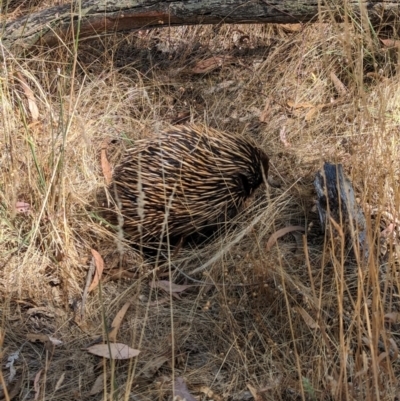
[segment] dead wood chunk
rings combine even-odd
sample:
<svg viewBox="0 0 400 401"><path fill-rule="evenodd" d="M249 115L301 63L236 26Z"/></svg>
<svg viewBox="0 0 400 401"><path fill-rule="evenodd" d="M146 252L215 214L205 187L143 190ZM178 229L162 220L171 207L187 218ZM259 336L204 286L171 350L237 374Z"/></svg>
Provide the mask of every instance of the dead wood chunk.
<svg viewBox="0 0 400 401"><path fill-rule="evenodd" d="M357 204L353 187L351 181L344 175L342 164L337 164L325 163L322 170L317 173L314 184L317 194L317 207L319 214L322 230L324 233L332 218L342 230L344 235L352 240L353 246L358 246L359 250L363 253L364 257L368 256L367 231L367 226L365 217L362 208Z"/></svg>

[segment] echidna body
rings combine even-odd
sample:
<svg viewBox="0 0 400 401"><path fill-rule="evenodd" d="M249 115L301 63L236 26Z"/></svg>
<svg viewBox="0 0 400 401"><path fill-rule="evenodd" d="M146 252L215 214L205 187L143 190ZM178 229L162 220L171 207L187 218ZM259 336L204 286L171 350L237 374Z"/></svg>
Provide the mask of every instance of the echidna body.
<svg viewBox="0 0 400 401"><path fill-rule="evenodd" d="M133 148L127 151L122 161L115 169L110 191L123 219L124 237L137 246L158 249L161 244L176 244L180 241L195 238L207 237L221 224L235 216L243 207L244 203L263 182L263 177L267 177L269 160L266 154L249 140L207 128L190 126L179 126L160 133L149 139L136 141Z"/></svg>

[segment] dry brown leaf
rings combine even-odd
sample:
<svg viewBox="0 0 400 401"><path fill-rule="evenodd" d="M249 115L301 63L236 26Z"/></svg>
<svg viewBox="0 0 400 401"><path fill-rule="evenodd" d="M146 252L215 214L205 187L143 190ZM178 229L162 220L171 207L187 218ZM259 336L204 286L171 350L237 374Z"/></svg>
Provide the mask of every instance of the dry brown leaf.
<svg viewBox="0 0 400 401"><path fill-rule="evenodd" d="M354 379L367 373L369 368L368 359L366 354L363 350L362 352L362 356L364 368L360 370L354 375Z"/></svg>
<svg viewBox="0 0 400 401"><path fill-rule="evenodd" d="M96 268L94 273L93 280L89 288L88 292L90 292L95 289L98 285L100 281L104 268L104 262L101 256L96 250L92 249L91 248L92 255L94 259Z"/></svg>
<svg viewBox="0 0 400 401"><path fill-rule="evenodd" d="M269 115L270 117L271 110L271 106L270 108L271 103L271 99L269 98L267 98L266 101L264 108L259 117L259 121L262 122L267 122Z"/></svg>
<svg viewBox="0 0 400 401"><path fill-rule="evenodd" d="M296 109L305 108L314 108L315 106L315 105L309 102L296 103L293 101L288 99L287 104L290 108Z"/></svg>
<svg viewBox="0 0 400 401"><path fill-rule="evenodd" d="M386 359L390 360L389 355L389 353L385 351L381 353L380 353L377 359L377 364L381 366L382 367L383 367L385 366L386 365L381 363L383 362L385 358Z"/></svg>
<svg viewBox="0 0 400 401"><path fill-rule="evenodd" d="M261 395L259 394L258 393L255 387L254 388L251 384L247 383L247 386L250 392L254 399L254 401L263 401Z"/></svg>
<svg viewBox="0 0 400 401"><path fill-rule="evenodd" d="M399 313L395 312L392 312L385 314L384 317L385 320L390 322L391 323L398 323L400 319Z"/></svg>
<svg viewBox="0 0 400 401"><path fill-rule="evenodd" d="M40 342L45 343L49 341L49 337L45 334L30 334L30 333L26 335L27 339L32 342Z"/></svg>
<svg viewBox="0 0 400 401"><path fill-rule="evenodd" d="M49 336L45 334L27 334L27 339L32 342L40 342L44 344L47 351L51 353L52 354L56 345L58 345L62 344L62 341L58 340L53 337Z"/></svg>
<svg viewBox="0 0 400 401"><path fill-rule="evenodd" d="M379 73L375 72L368 72L367 74L366 72L366 77L380 81L386 81L387 79L388 78L384 76Z"/></svg>
<svg viewBox="0 0 400 401"><path fill-rule="evenodd" d="M328 375L327 374L326 378L328 386L329 390L330 389L332 396L336 396L338 389L338 381L333 378L332 376Z"/></svg>
<svg viewBox="0 0 400 401"><path fill-rule="evenodd" d="M330 222L336 230L338 234L341 238L344 238L344 233L341 226L338 224L332 216L329 216L329 220Z"/></svg>
<svg viewBox="0 0 400 401"><path fill-rule="evenodd" d="M29 308L27 312L29 316L35 315L39 315L44 316L48 318L54 318L54 311L49 307L31 307L33 308Z"/></svg>
<svg viewBox="0 0 400 401"><path fill-rule="evenodd" d="M305 121L309 121L313 119L317 113L317 111L321 108L317 107L313 107L306 113L305 118L304 116Z"/></svg>
<svg viewBox="0 0 400 401"><path fill-rule="evenodd" d="M63 342L62 341L55 338L56 337L49 336L48 338L51 343L56 346L59 345L63 344Z"/></svg>
<svg viewBox="0 0 400 401"><path fill-rule="evenodd" d="M216 401L224 401L223 397L222 397L211 390L209 387L205 386L201 386L199 389L199 391L206 395L209 399L212 399Z"/></svg>
<svg viewBox="0 0 400 401"><path fill-rule="evenodd" d="M116 315L113 321L111 326L112 328L108 335L108 338L110 342L116 342L117 334L120 327L122 321L128 309L131 304L130 302L126 302Z"/></svg>
<svg viewBox="0 0 400 401"><path fill-rule="evenodd" d="M292 145L287 141L286 132L286 126L283 126L280 131L280 139L284 146L286 147L290 147Z"/></svg>
<svg viewBox="0 0 400 401"><path fill-rule="evenodd" d="M331 108L337 106L345 104L347 100L345 100L347 99L342 97L335 100L331 98L331 101L328 103L323 104L316 106L319 109L323 110Z"/></svg>
<svg viewBox="0 0 400 401"><path fill-rule="evenodd" d="M56 392L61 386L64 381L65 377L65 372L63 372L57 382L54 390Z"/></svg>
<svg viewBox="0 0 400 401"><path fill-rule="evenodd" d="M95 395L103 391L104 389L104 380L105 380L104 376L104 372L97 377L89 393L89 395ZM106 381L110 376L108 373L107 376Z"/></svg>
<svg viewBox="0 0 400 401"><path fill-rule="evenodd" d="M369 338L365 336L362 337L362 342L369 347L371 346L371 342Z"/></svg>
<svg viewBox="0 0 400 401"><path fill-rule="evenodd" d="M299 23L295 23L297 24L285 24L279 25L287 32L298 32L302 31L303 27L303 24Z"/></svg>
<svg viewBox="0 0 400 401"><path fill-rule="evenodd" d="M346 102L346 99L340 98L341 99L333 100L329 103L322 104L318 105L314 105L308 102L300 103L295 104L293 101L287 101L288 106L292 108L292 114L297 117L301 116L300 109L302 108L309 109L304 117L306 121L310 121L316 116L318 111L322 110L343 104Z"/></svg>
<svg viewBox="0 0 400 401"><path fill-rule="evenodd" d="M312 329L319 329L319 326L317 322L301 307L295 307L295 310L299 313L300 313L303 319L307 325L309 327Z"/></svg>
<svg viewBox="0 0 400 401"><path fill-rule="evenodd" d="M176 294L176 295L182 292L191 287L193 287L193 285L180 285L169 282L171 281L165 280L161 280L157 281L154 281L149 284L153 288L158 288L163 290L168 293Z"/></svg>
<svg viewBox="0 0 400 401"><path fill-rule="evenodd" d="M89 353L109 359L119 359L117 360L129 359L138 355L140 351L132 348L125 344L121 343L111 343L107 344L98 344L91 346L86 349Z"/></svg>
<svg viewBox="0 0 400 401"><path fill-rule="evenodd" d="M391 48L396 47L400 47L400 42L399 40L391 39L380 39L382 43L385 47Z"/></svg>
<svg viewBox="0 0 400 401"><path fill-rule="evenodd" d="M174 397L176 397L176 400L183 401L198 401L190 394L184 379L181 377L177 377L174 383Z"/></svg>
<svg viewBox="0 0 400 401"><path fill-rule="evenodd" d="M154 375L160 368L163 364L169 360L172 356L168 353L153 358L148 361L140 371L137 376L143 375L144 376L148 378L152 378Z"/></svg>
<svg viewBox="0 0 400 401"><path fill-rule="evenodd" d="M202 74L210 72L220 67L224 64L232 62L233 58L234 57L228 56L215 56L204 60L199 61L191 70L192 73L197 74Z"/></svg>
<svg viewBox="0 0 400 401"><path fill-rule="evenodd" d="M392 362L397 361L399 352L398 347L396 343L393 338L390 338L389 341L390 344L393 349L393 354L391 360L394 361Z"/></svg>
<svg viewBox="0 0 400 401"><path fill-rule="evenodd" d="M20 72L17 72L17 75L26 97L27 97L29 110L31 114L32 120L34 122L38 120L39 116L39 112L34 94L23 76Z"/></svg>
<svg viewBox="0 0 400 401"><path fill-rule="evenodd" d="M38 400L40 393L40 379L43 368L36 373L34 380L34 388L35 394L34 399L35 401Z"/></svg>
<svg viewBox="0 0 400 401"><path fill-rule="evenodd" d="M347 88L346 87L336 75L334 72L331 72L330 75L331 80L334 85L336 90L340 96L346 96L348 92Z"/></svg>
<svg viewBox="0 0 400 401"><path fill-rule="evenodd" d="M130 272L122 269L119 266L118 268L114 268L107 271L108 277L108 279L112 281L113 280L128 279L132 279L137 278L137 273Z"/></svg>
<svg viewBox="0 0 400 401"><path fill-rule="evenodd" d="M278 239L287 234L294 231L305 231L305 228L301 226L290 226L280 229L270 236L266 246L266 250L269 251L274 245L277 241Z"/></svg>
<svg viewBox="0 0 400 401"><path fill-rule="evenodd" d="M108 145L108 140L105 140L102 145L101 148L101 166L103 175L105 179L106 184L108 185L111 183L112 179L112 170L109 162L107 158L107 153L106 153Z"/></svg>
<svg viewBox="0 0 400 401"><path fill-rule="evenodd" d="M385 229L381 231L380 236L384 238L387 238L394 233L395 229L395 225L392 223L390 223Z"/></svg>

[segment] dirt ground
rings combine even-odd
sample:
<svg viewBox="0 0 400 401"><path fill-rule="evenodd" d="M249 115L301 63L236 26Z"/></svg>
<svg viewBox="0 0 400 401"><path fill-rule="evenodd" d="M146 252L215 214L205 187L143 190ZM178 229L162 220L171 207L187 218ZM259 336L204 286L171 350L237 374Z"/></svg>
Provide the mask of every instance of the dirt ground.
<svg viewBox="0 0 400 401"><path fill-rule="evenodd" d="M173 400L231 401L302 400L400 400L400 348L399 217L400 98L398 44L392 30L372 31L354 22L347 26L337 23L316 23L308 25L224 25L157 29L82 41L76 49L61 47L39 50L26 59L9 55L0 65L1 114L0 139L0 271L2 370L0 382L4 400ZM162 267L150 264L109 230L94 209L96 194L105 189L107 162L112 170L127 147L159 130L182 123L200 124L252 138L271 158L270 176L281 184L281 188L263 187L229 232L204 247L183 249ZM314 178L325 161L342 164L368 221L369 260L360 259L346 244L344 229L321 231L315 200ZM116 343L121 345L119 359L102 358ZM104 267L99 284L87 291L102 262ZM295 226L304 228L281 236L281 229Z"/></svg>

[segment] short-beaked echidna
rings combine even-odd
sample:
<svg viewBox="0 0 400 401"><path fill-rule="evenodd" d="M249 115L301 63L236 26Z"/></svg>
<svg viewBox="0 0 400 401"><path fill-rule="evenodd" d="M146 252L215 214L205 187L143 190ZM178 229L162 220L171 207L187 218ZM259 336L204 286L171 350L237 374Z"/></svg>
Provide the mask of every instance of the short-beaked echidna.
<svg viewBox="0 0 400 401"><path fill-rule="evenodd" d="M175 245L181 241L205 239L222 224L236 215L243 208L244 203L263 182L263 178L268 176L269 157L250 140L200 126L178 126L159 133L150 138L136 141L133 147L127 151L121 162L115 169L110 191L119 214L123 217L123 230L125 238L137 246L146 249L158 249L161 244Z"/></svg>

